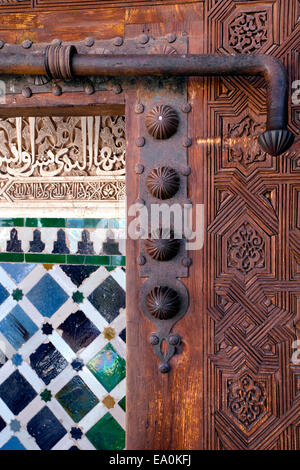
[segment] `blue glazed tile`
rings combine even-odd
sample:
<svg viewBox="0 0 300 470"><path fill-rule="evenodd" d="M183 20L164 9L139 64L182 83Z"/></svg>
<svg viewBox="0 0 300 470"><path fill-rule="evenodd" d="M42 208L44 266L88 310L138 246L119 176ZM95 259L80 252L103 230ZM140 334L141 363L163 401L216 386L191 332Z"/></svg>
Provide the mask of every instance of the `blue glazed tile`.
<svg viewBox="0 0 300 470"><path fill-rule="evenodd" d="M14 414L14 415L18 415L37 395L36 391L32 387L28 382L18 370L15 370L0 386L0 397Z"/></svg>
<svg viewBox="0 0 300 470"><path fill-rule="evenodd" d="M121 286L115 281L113 277L109 276L105 281L98 286L90 295L88 299L91 303L110 324L119 314L120 308L125 308L125 293Z"/></svg>
<svg viewBox="0 0 300 470"><path fill-rule="evenodd" d="M15 433L20 431L21 427L21 425L19 421L15 419L10 422L10 428L14 433L15 431Z"/></svg>
<svg viewBox="0 0 300 470"><path fill-rule="evenodd" d="M0 285L0 304L1 304L9 297L9 293L8 292L1 283Z"/></svg>
<svg viewBox="0 0 300 470"><path fill-rule="evenodd" d="M6 427L6 423L0 415L0 432Z"/></svg>
<svg viewBox="0 0 300 470"><path fill-rule="evenodd" d="M29 264L23 263L25 264L4 263L0 263L0 265L11 277L16 283L20 283L35 267L35 264Z"/></svg>
<svg viewBox="0 0 300 470"><path fill-rule="evenodd" d="M95 357L91 359L87 365L88 368L97 379L105 388L109 392L122 380L125 378L126 372L126 365L125 360L121 357L109 342Z"/></svg>
<svg viewBox="0 0 300 470"><path fill-rule="evenodd" d="M32 303L40 312L44 317L50 317L65 303L68 298L68 296L65 292L53 278L47 273L42 278L30 291L27 295L27 297Z"/></svg>
<svg viewBox="0 0 300 470"><path fill-rule="evenodd" d="M26 450L26 449L21 443L18 438L17 439L14 435L0 450L7 451L13 451L22 450Z"/></svg>
<svg viewBox="0 0 300 470"><path fill-rule="evenodd" d="M53 246L54 246L52 253L57 254L69 254L70 252L69 248L67 247L66 240L66 235L64 230L63 229L59 229L57 233L57 241L55 241Z"/></svg>
<svg viewBox="0 0 300 470"><path fill-rule="evenodd" d="M86 316L81 310L79 310L71 315L57 328L62 331L62 336L63 338L75 352L76 352L83 348L88 346L100 333L100 332L96 327Z"/></svg>
<svg viewBox="0 0 300 470"><path fill-rule="evenodd" d="M41 409L39 413L30 420L27 425L27 429L30 435L34 437L38 446L39 446L41 450L49 450L57 444L66 434L66 430L46 405L45 407Z"/></svg>
<svg viewBox="0 0 300 470"><path fill-rule="evenodd" d="M93 393L85 383L79 376L75 376L56 394L56 398L61 405L71 417L76 424L90 411L96 406L99 401L97 397Z"/></svg>
<svg viewBox="0 0 300 470"><path fill-rule="evenodd" d="M19 305L16 305L12 311L0 322L0 330L13 347L17 350L37 332L38 328L27 315Z"/></svg>
<svg viewBox="0 0 300 470"><path fill-rule="evenodd" d="M53 345L54 344L50 343L41 344L38 348L34 353L30 355L30 364L32 368L43 381L47 385L56 377L67 367L68 363L67 361Z"/></svg>
<svg viewBox="0 0 300 470"><path fill-rule="evenodd" d="M77 265L61 265L60 267L76 286L78 287L94 272L98 269L99 269L99 266Z"/></svg>

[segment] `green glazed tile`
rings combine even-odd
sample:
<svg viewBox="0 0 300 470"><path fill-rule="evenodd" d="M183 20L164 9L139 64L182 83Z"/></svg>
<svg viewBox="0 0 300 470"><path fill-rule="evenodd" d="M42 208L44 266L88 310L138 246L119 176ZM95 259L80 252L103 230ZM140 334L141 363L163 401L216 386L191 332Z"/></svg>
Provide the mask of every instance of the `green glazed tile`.
<svg viewBox="0 0 300 470"><path fill-rule="evenodd" d="M39 227L65 227L66 225L66 219L62 218L42 218L40 219L39 220Z"/></svg>
<svg viewBox="0 0 300 470"><path fill-rule="evenodd" d="M86 434L86 436L94 446L98 450L120 450L124 449L125 445L125 431L112 416L110 413L105 414Z"/></svg>
<svg viewBox="0 0 300 470"><path fill-rule="evenodd" d="M115 255L114 256L110 256L110 265L113 266L126 266L126 258L125 256Z"/></svg>
<svg viewBox="0 0 300 470"><path fill-rule="evenodd" d="M103 385L109 393L119 382L125 378L126 374L126 363L124 359L118 354L112 345L108 343L87 365L88 368L102 385Z"/></svg>
<svg viewBox="0 0 300 470"><path fill-rule="evenodd" d="M85 383L79 376L75 376L57 393L55 397L61 405L71 417L76 424L99 403L98 399L89 388Z"/></svg>
<svg viewBox="0 0 300 470"><path fill-rule="evenodd" d="M22 218L0 218L0 227L23 227L24 225L24 219Z"/></svg>
<svg viewBox="0 0 300 470"><path fill-rule="evenodd" d="M116 269L116 267L114 266L105 266L105 269L109 272L110 272Z"/></svg>
<svg viewBox="0 0 300 470"><path fill-rule="evenodd" d="M25 261L31 263L55 264L62 264L66 263L66 255L54 254L25 253Z"/></svg>
<svg viewBox="0 0 300 470"><path fill-rule="evenodd" d="M108 228L108 219L93 219L89 218L91 219L67 219L66 226L68 228Z"/></svg>
<svg viewBox="0 0 300 470"><path fill-rule="evenodd" d="M118 403L121 408L126 412L126 396L124 396Z"/></svg>
<svg viewBox="0 0 300 470"><path fill-rule="evenodd" d="M35 218L26 218L25 221L25 226L28 227L40 227L41 225L39 223L39 219Z"/></svg>
<svg viewBox="0 0 300 470"><path fill-rule="evenodd" d="M0 253L0 262L24 262L24 253Z"/></svg>
<svg viewBox="0 0 300 470"><path fill-rule="evenodd" d="M110 257L108 256L78 255L67 255L66 262L69 264L91 265L109 265L110 263Z"/></svg>

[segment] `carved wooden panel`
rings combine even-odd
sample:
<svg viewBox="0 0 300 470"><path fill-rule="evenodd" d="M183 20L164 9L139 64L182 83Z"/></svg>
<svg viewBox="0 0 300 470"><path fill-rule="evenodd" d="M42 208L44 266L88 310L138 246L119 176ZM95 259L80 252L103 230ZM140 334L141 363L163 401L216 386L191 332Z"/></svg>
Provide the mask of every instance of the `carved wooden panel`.
<svg viewBox="0 0 300 470"><path fill-rule="evenodd" d="M294 342L297 338L297 323L299 319L299 270L300 252L298 220L299 216L298 167L300 144L298 136L291 150L279 158L272 158L257 147L257 134L264 130L265 116L265 87L263 79L236 79L231 77L205 81L207 135L213 144L207 148L208 190L210 195L208 211L208 236L206 248L208 263L211 267L208 277L207 327L212 332L206 346L208 365L205 376L209 378L206 405L213 408L213 417L203 445L211 448L236 449L300 449L299 432L300 419L299 368L292 360ZM208 52L231 53L268 53L280 58L288 68L291 80L299 79L297 66L300 32L295 2L277 0L256 2L212 2L207 12L207 28L212 31L211 42L207 46ZM299 136L299 109L290 104L291 128Z"/></svg>

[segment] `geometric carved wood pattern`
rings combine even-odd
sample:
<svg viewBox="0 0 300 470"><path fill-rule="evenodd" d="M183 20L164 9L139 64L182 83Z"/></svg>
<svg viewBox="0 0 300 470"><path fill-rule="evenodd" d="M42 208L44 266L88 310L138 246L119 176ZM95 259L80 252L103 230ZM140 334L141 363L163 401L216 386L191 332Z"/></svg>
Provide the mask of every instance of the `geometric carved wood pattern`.
<svg viewBox="0 0 300 470"><path fill-rule="evenodd" d="M299 180L300 170L298 166L300 145L299 137L290 151L278 158L271 157L258 149L256 137L264 128L265 116L265 85L262 79L230 78L207 80L207 113L210 139L214 136L208 163L210 179L209 183L212 205L209 210L207 255L212 267L208 281L210 295L208 300L209 324L214 334L208 339L209 361L207 374L210 378L208 392L214 416L211 428L211 448L230 449L300 449L299 431L300 427L300 396L299 381L300 367L292 363L293 344L300 332L299 315L300 279ZM229 1L223 2L211 2L211 8L207 13L207 27L212 32L209 52L234 53L268 53L281 59L289 69L292 81L296 79L295 60L300 43L300 26L297 22L296 10L289 7L296 2L280 1L242 2ZM290 107L291 126L299 136L299 116L294 107Z"/></svg>

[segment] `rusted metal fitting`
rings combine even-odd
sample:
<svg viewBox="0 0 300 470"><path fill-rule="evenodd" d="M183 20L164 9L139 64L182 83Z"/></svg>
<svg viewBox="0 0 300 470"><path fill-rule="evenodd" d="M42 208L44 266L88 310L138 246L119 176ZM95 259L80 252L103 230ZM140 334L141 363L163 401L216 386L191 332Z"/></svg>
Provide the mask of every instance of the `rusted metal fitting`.
<svg viewBox="0 0 300 470"><path fill-rule="evenodd" d="M72 69L72 56L77 52L75 46L71 45L64 46L59 44L53 44L46 47L45 53L45 67L47 75L51 78L56 79L61 79L68 80L73 78Z"/></svg>

